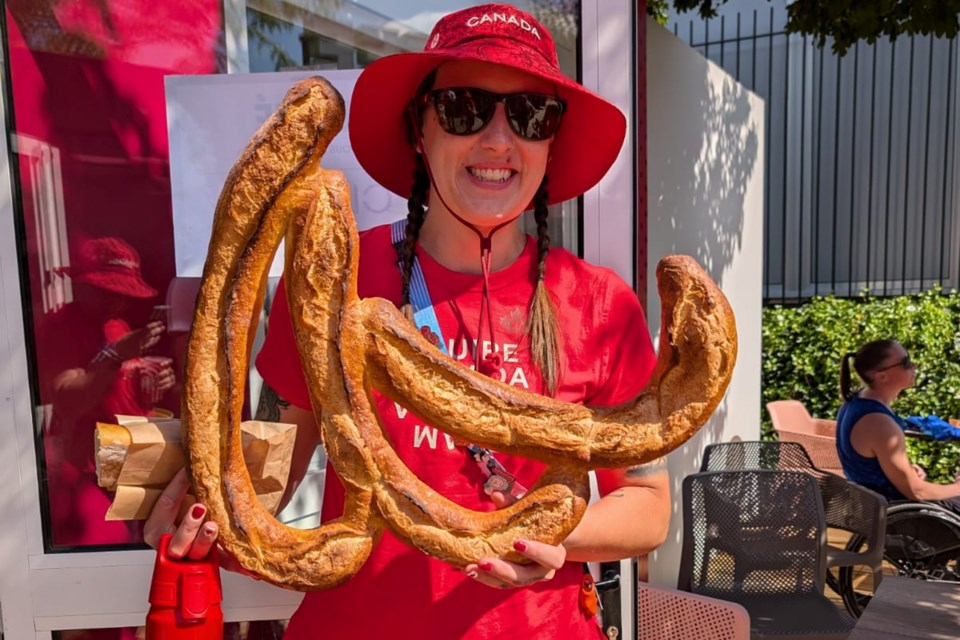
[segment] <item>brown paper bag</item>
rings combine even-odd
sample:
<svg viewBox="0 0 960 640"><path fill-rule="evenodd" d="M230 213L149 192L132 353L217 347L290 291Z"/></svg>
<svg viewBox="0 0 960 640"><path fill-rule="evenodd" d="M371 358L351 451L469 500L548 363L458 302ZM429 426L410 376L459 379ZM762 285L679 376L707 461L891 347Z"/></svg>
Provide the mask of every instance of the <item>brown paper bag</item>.
<svg viewBox="0 0 960 640"><path fill-rule="evenodd" d="M184 454L181 444L181 431L179 419L158 420L135 416L117 416L117 424L98 423L95 438L98 484L116 493L105 520L133 520L147 518L163 489L184 464ZM241 439L247 468L257 495L264 507L271 513L276 512L288 481L297 425L256 421L241 422ZM189 495L184 508L196 501Z"/></svg>

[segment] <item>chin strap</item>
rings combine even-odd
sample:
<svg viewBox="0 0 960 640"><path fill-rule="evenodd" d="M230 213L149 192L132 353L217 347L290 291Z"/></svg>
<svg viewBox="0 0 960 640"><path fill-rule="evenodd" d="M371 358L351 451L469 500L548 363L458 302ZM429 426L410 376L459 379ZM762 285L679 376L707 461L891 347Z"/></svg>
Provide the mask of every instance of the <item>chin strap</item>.
<svg viewBox="0 0 960 640"><path fill-rule="evenodd" d="M447 204L437 185L425 153L420 153L434 192L447 211L460 223L477 234L480 242L480 261L482 280L482 296L478 319L479 324L473 358L476 369L482 373L491 376L499 371L502 364L502 357L496 350L494 323L489 293L489 277L492 259L492 235L512 222L513 220L506 221L492 228L486 236L472 224L463 218ZM414 134L420 149L425 147L420 127L415 114L410 114ZM491 351L481 358L484 321L486 316Z"/></svg>
<svg viewBox="0 0 960 640"><path fill-rule="evenodd" d="M414 254L410 286L410 302L413 309L414 321L421 334L445 354L449 354L418 259ZM486 494L491 495L495 490L519 500L526 494L527 490L496 458L491 450L467 443L464 447L468 455L480 468L486 477L483 487ZM399 219L391 225L391 240L399 256L401 246L404 241L407 219Z"/></svg>

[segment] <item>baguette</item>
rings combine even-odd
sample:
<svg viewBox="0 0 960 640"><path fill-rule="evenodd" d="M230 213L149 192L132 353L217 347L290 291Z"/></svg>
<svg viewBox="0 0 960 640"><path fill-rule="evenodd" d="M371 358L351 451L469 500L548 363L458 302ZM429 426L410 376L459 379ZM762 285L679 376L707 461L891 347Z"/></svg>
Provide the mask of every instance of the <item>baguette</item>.
<svg viewBox="0 0 960 640"><path fill-rule="evenodd" d="M385 526L414 547L458 567L490 555L525 562L511 547L515 539L533 539L557 545L575 526L584 512L588 495L587 471L602 467L627 467L659 458L686 441L705 423L724 396L736 360L737 338L733 315L725 296L692 258L673 255L661 260L657 273L663 320L658 359L649 387L635 400L620 408L596 410L524 392L469 370L437 352L386 300L357 297L358 240L346 181L340 173L321 170L318 162L343 122L343 100L323 78L314 78L293 85L279 108L251 140L228 176L216 210L213 232L189 343L182 414L192 482L197 496L220 527L220 542L246 569L277 585L303 590L327 588L346 580L360 568ZM327 453L346 491L344 516L308 533L279 525L256 501L240 455L238 428L254 324L263 299L267 270L280 239L285 236L288 303L311 400ZM448 433L478 444L544 461L549 467L534 487L516 504L487 514L466 509L432 491L404 465L383 434L369 398L370 389L379 390Z"/></svg>
<svg viewBox="0 0 960 640"><path fill-rule="evenodd" d="M268 267L292 215L310 208L323 185L319 170L319 159L344 122L343 99L327 81L316 76L293 84L278 108L252 138L229 173L215 211L211 240L188 342L181 415L192 487L198 500L207 506L208 516L219 524L219 542L248 571L274 584L297 590L313 590L331 587L349 578L362 566L380 533L376 525L369 528L371 492L355 491L347 496L344 516L313 530L299 530L280 524L258 501L242 458L239 426L253 331L264 293Z"/></svg>
<svg viewBox="0 0 960 640"><path fill-rule="evenodd" d="M117 494L106 516L107 520L134 520L146 518L163 488L185 464L179 419L166 419L160 422L137 421L121 424L97 423L94 441L97 480L100 487ZM295 440L295 425L257 421L243 421L240 426L244 461L259 500L270 513L275 514L287 483L292 451Z"/></svg>
<svg viewBox="0 0 960 640"><path fill-rule="evenodd" d="M109 491L116 491L118 479L129 448L132 442L131 434L128 428L124 426L106 423L97 423L94 434L94 442L96 473L99 486Z"/></svg>

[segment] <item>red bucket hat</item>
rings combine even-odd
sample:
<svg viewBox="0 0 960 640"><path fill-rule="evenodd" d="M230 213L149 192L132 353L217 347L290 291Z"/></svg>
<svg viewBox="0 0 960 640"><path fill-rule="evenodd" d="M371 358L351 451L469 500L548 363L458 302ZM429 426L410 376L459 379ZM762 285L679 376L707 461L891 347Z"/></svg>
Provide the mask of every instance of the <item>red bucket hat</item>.
<svg viewBox="0 0 960 640"><path fill-rule="evenodd" d="M619 153L626 131L626 119L617 107L563 74L560 69L552 36L538 20L513 6L502 4L487 4L461 10L445 16L435 25L422 52L397 54L378 59L367 67L357 80L350 104L349 133L352 147L361 166L382 186L404 198L409 198L415 169L415 151L409 141L404 112L423 79L443 62L456 60L489 62L513 68L555 83L557 95L566 101L567 106L551 146L551 159L547 167L549 204L557 203L579 196L599 182Z"/></svg>
<svg viewBox="0 0 960 640"><path fill-rule="evenodd" d="M141 276L140 257L136 250L123 240L114 236L85 240L79 247L77 259L70 270L72 282L87 283L116 293L135 298L149 298L157 295L157 290L147 284Z"/></svg>

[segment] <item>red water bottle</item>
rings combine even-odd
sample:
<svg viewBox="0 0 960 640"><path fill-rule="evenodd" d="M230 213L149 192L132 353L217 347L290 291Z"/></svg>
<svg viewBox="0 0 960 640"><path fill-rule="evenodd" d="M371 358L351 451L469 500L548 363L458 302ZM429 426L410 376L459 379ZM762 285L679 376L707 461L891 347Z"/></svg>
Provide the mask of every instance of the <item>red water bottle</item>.
<svg viewBox="0 0 960 640"><path fill-rule="evenodd" d="M223 616L221 608L222 595L217 547L213 548L204 560L173 559L169 555L170 534L164 534L161 538L150 589L149 600L151 606L146 619L146 640L221 640L223 636Z"/></svg>

